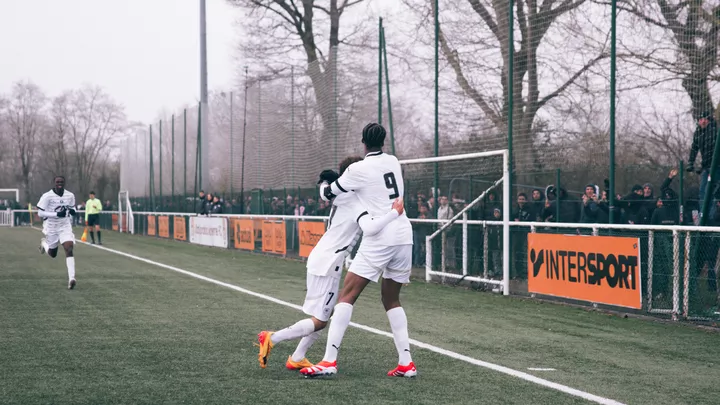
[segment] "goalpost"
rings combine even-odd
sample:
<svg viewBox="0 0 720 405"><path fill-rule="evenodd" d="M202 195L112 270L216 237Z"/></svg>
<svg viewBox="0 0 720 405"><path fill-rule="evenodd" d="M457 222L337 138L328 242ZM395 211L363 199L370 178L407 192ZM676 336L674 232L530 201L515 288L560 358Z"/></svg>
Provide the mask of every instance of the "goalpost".
<svg viewBox="0 0 720 405"><path fill-rule="evenodd" d="M470 202L459 203L464 208L453 211L453 216L445 220L437 229L425 236L425 271L426 281L431 281L433 277L450 278L494 285L498 286L504 295L509 295L510 263L510 226L511 194L509 179L510 174L508 149L437 157L402 160L405 181L406 209L412 192L422 193L430 187L430 197L434 192L434 185L439 186L432 213L437 212L438 197L445 196L449 199L454 198L451 187L456 179L470 179L469 190L464 190L464 195L469 195ZM499 242L502 256L502 279L488 278L488 259L483 260L484 268L482 274L476 275L469 274L468 211L481 209L481 204L489 193L493 192L502 184L501 222L502 238ZM457 237L447 237L448 232L452 232L452 227L458 223L462 224L461 248L456 250L454 246L449 246L448 240L454 241ZM462 252L462 266L453 266L457 272L451 272L446 265L450 257L456 263L455 257L458 250ZM483 181L490 185L480 193L473 192L473 177L486 179ZM434 264L433 250L439 250L440 264ZM423 222L415 219L416 225ZM453 201L447 201L452 208ZM480 224L485 225L486 218ZM484 242L475 240L475 244Z"/></svg>
<svg viewBox="0 0 720 405"><path fill-rule="evenodd" d="M123 232L134 234L134 217L130 200L129 193L127 190L121 190L118 195L118 231L122 233Z"/></svg>

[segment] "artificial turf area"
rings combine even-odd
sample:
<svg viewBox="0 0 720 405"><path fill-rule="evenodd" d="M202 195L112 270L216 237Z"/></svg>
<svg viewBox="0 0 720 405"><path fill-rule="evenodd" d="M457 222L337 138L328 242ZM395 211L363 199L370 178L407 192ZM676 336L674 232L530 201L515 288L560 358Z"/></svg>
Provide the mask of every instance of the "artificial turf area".
<svg viewBox="0 0 720 405"><path fill-rule="evenodd" d="M305 316L296 309L165 268L86 245L76 245L77 289L68 291L63 253L54 261L36 251L42 233L28 228L0 228L0 404L226 404L230 403L297 404L339 403L350 404L572 404L593 402L531 381L414 346L412 355L420 374L416 379L389 378L385 373L396 365L397 355L391 338L364 330L349 327L338 359L339 374L331 378L307 379L283 367L296 342L285 342L274 347L267 370L258 368L256 334L263 329L278 330ZM501 365L610 400L631 404L716 404L720 378L720 334L683 325L624 318L559 305L414 281L402 294L412 339L489 363ZM305 287L304 263L237 251L202 247L149 237L121 235L107 231L102 234L105 247L175 267L294 304L302 304ZM356 306L352 321L385 331L390 331L376 285L371 285ZM322 359L325 333L307 355L312 362ZM528 368L549 368L554 370L532 371Z"/></svg>

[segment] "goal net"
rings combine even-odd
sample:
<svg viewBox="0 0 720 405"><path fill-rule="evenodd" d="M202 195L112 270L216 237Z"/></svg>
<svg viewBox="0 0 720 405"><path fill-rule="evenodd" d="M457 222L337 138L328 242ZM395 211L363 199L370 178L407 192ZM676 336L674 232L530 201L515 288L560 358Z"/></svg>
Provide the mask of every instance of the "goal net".
<svg viewBox="0 0 720 405"><path fill-rule="evenodd" d="M509 294L509 237L510 201L508 155L507 149L439 157L402 160L406 211L413 224L414 237L413 258L413 267L425 267L426 281L435 279L474 282L494 286L494 290Z"/></svg>

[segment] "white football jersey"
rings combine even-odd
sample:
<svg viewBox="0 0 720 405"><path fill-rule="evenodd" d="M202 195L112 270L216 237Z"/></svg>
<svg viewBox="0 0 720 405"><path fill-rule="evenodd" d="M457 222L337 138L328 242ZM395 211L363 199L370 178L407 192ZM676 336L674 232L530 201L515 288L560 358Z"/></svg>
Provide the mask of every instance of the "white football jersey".
<svg viewBox="0 0 720 405"><path fill-rule="evenodd" d="M310 253L307 263L307 270L309 274L320 276L341 276L344 259L352 251L360 236L361 230L358 224L358 218L366 212L355 193L347 193L338 196L334 199L329 218L327 230Z"/></svg>
<svg viewBox="0 0 720 405"><path fill-rule="evenodd" d="M73 193L67 190L64 190L63 195L59 197L52 189L42 195L36 206L40 209L49 212L58 212L64 207L68 209L75 207L75 197ZM62 228L72 227L72 217L68 214L67 216L62 218L54 217L46 218L43 224L43 228L46 233L59 232Z"/></svg>
<svg viewBox="0 0 720 405"><path fill-rule="evenodd" d="M340 178L331 185L331 192L338 196L354 191L361 203L372 217L381 217L391 209L395 199L404 195L404 182L400 163L396 157L382 152L374 152L366 155L364 160L354 163L348 167ZM395 220L391 222L375 235L364 238L362 243L370 246L393 246L413 244L413 237L411 224L405 212Z"/></svg>

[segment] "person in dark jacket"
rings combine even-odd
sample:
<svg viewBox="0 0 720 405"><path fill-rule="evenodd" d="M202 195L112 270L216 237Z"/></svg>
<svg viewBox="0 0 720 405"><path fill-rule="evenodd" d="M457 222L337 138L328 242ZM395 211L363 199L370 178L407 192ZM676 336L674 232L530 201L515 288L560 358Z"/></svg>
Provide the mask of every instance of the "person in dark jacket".
<svg viewBox="0 0 720 405"><path fill-rule="evenodd" d="M585 188L585 192L582 197L583 205L582 203L581 220L582 223L607 223L608 219L605 211L601 209L601 203L599 193L599 187L593 184L588 184Z"/></svg>
<svg viewBox="0 0 720 405"><path fill-rule="evenodd" d="M531 204L533 217L533 221L544 222L543 213L545 206L545 195L541 189L536 188L532 191L531 198Z"/></svg>
<svg viewBox="0 0 720 405"><path fill-rule="evenodd" d="M568 195L567 191L564 188L560 187L559 193L560 215L559 222L566 223L574 223L580 220L581 203L576 199ZM557 222L556 218L558 198L558 193L554 185L547 186L545 191L546 199L545 209L543 211L543 217L545 222Z"/></svg>
<svg viewBox="0 0 720 405"><path fill-rule="evenodd" d="M647 224L649 221L648 213L645 207L645 201L643 195L643 188L639 185L634 185L632 188L631 193L623 197L619 198L618 204L624 211L624 223L635 224Z"/></svg>
<svg viewBox="0 0 720 405"><path fill-rule="evenodd" d="M690 172L697 172L701 174L699 200L703 202L707 186L709 171L711 166L717 132L717 124L713 115L712 111L707 111L699 117L693 137L687 169ZM700 153L702 161L700 170L696 170L695 165L695 161L698 153Z"/></svg>

